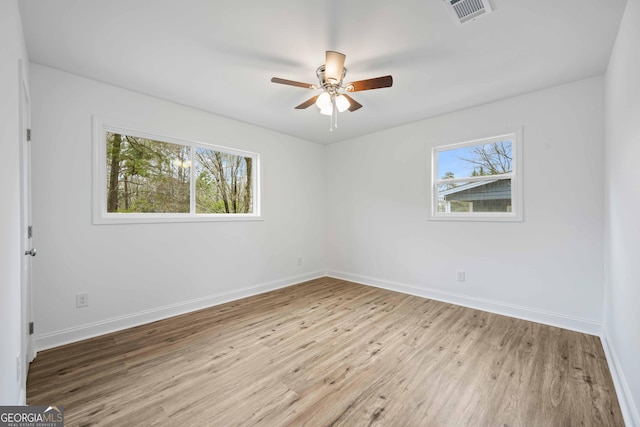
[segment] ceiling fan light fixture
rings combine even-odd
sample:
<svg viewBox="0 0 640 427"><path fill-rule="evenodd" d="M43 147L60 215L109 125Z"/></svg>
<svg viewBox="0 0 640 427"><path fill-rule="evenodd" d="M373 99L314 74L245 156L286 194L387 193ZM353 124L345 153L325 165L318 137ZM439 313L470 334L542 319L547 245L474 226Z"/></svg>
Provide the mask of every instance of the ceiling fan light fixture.
<svg viewBox="0 0 640 427"><path fill-rule="evenodd" d="M332 105L331 98L328 92L324 92L317 98L316 103L317 107L322 110L328 108L332 108Z"/></svg>
<svg viewBox="0 0 640 427"><path fill-rule="evenodd" d="M347 110L351 105L347 98L343 95L339 95L336 99L336 106L339 112L343 112Z"/></svg>

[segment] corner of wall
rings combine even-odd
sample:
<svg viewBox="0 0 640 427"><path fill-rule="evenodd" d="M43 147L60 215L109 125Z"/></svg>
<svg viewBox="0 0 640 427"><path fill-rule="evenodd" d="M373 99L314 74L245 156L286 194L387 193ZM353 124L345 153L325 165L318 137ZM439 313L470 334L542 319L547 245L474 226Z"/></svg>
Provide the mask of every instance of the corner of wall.
<svg viewBox="0 0 640 427"><path fill-rule="evenodd" d="M614 384L618 400L625 423L628 427L640 426L640 412L634 403L632 394L628 384L614 347L610 345L610 336L606 325L604 325L600 336L608 365Z"/></svg>

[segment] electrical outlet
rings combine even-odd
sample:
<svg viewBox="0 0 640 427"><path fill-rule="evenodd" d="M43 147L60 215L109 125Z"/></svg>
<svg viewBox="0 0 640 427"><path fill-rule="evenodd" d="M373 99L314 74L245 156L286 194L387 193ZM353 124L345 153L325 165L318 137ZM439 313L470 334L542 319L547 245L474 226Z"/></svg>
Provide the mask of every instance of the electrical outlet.
<svg viewBox="0 0 640 427"><path fill-rule="evenodd" d="M465 271L461 270L458 270L457 273L457 280L461 282L464 282L465 280Z"/></svg>
<svg viewBox="0 0 640 427"><path fill-rule="evenodd" d="M300 266L302 265L302 261L303 261L302 257L298 257L297 261L297 265Z"/></svg>
<svg viewBox="0 0 640 427"><path fill-rule="evenodd" d="M89 297L88 293L78 293L80 294L76 294L76 307L78 308L85 307L89 306Z"/></svg>

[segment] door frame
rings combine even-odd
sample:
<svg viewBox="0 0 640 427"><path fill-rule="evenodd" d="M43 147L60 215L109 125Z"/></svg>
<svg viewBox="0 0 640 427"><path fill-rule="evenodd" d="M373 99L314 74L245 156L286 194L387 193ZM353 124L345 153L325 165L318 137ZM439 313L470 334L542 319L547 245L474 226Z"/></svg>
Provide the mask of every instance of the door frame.
<svg viewBox="0 0 640 427"><path fill-rule="evenodd" d="M33 249L33 239L29 229L32 223L31 200L31 143L27 137L27 131L31 125L31 101L27 76L24 62L19 60L19 97L20 137L18 142L20 146L20 180L21 214L21 228L20 232L21 238L21 314L20 318L21 322L20 328L21 334L21 352L22 356L20 373L21 377L21 394L20 399L22 404L26 404L26 387L29 364L36 356L33 336L29 330L29 324L33 321L32 288L32 257L24 253Z"/></svg>

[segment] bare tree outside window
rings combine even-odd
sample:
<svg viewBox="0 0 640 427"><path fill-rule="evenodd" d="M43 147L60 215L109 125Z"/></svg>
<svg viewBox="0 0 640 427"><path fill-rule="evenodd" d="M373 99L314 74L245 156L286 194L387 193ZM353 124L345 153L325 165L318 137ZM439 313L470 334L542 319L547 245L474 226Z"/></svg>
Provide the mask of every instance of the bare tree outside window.
<svg viewBox="0 0 640 427"><path fill-rule="evenodd" d="M501 141L491 144L485 144L473 147L471 150L471 156L465 157L461 157L460 160L466 162L473 167L472 176L498 175L512 172L512 141Z"/></svg>
<svg viewBox="0 0 640 427"><path fill-rule="evenodd" d="M252 158L235 155L202 148L196 148L196 213L252 213Z"/></svg>

